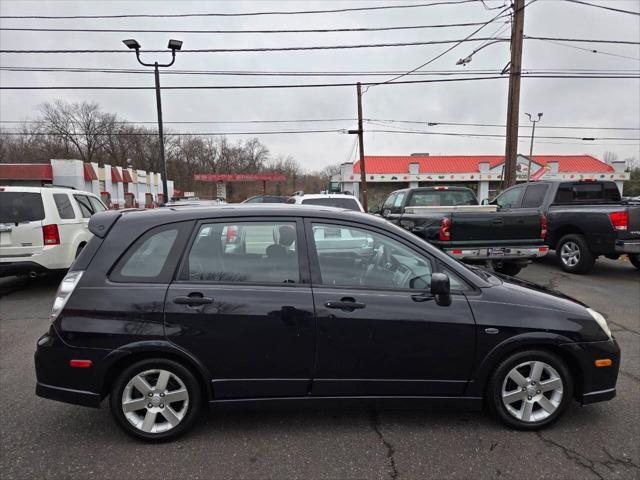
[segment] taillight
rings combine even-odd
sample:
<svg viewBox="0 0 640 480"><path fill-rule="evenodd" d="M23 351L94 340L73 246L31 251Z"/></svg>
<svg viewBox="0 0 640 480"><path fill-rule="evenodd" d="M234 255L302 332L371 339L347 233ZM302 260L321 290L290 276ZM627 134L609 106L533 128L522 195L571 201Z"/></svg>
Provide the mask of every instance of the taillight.
<svg viewBox="0 0 640 480"><path fill-rule="evenodd" d="M541 230L540 235L541 240L545 240L547 235L548 227L547 217L543 214L540 218Z"/></svg>
<svg viewBox="0 0 640 480"><path fill-rule="evenodd" d="M628 211L621 211L617 212L613 212L609 213L610 219L613 225L615 230L620 230L624 231L628 229Z"/></svg>
<svg viewBox="0 0 640 480"><path fill-rule="evenodd" d="M83 274L83 271L69 271L60 284L56 295L50 316L51 321L55 320L62 311L72 293L73 293Z"/></svg>
<svg viewBox="0 0 640 480"><path fill-rule="evenodd" d="M441 221L441 223L439 231L439 240L442 241L450 241L451 239L451 221L449 217L444 217Z"/></svg>
<svg viewBox="0 0 640 480"><path fill-rule="evenodd" d="M44 245L60 245L60 239L58 227L55 223L50 225L46 225L42 227Z"/></svg>
<svg viewBox="0 0 640 480"><path fill-rule="evenodd" d="M233 226L228 226L226 232L226 244L231 244L236 242L237 238L237 227Z"/></svg>

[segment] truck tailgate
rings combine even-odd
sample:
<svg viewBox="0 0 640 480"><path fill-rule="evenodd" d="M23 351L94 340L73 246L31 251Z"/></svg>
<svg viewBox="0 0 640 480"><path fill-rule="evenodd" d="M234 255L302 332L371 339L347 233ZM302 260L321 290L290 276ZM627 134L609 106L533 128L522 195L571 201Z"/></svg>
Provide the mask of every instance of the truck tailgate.
<svg viewBox="0 0 640 480"><path fill-rule="evenodd" d="M543 242L540 237L541 229L540 214L536 212L518 212L504 211L479 213L455 212L451 214L451 241L455 243L462 242L467 242L479 245L485 244L490 245L512 245L535 244Z"/></svg>
<svg viewBox="0 0 640 480"><path fill-rule="evenodd" d="M636 204L631 204L627 206L628 212L628 226L627 230L623 231L618 231L618 238L622 240L636 240L640 239L640 205Z"/></svg>

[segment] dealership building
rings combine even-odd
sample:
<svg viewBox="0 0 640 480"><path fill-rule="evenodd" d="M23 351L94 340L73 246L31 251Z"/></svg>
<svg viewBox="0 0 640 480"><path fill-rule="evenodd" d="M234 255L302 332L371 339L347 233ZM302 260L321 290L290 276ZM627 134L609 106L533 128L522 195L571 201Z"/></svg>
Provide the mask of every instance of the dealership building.
<svg viewBox="0 0 640 480"><path fill-rule="evenodd" d="M499 192L504 172L504 156L438 156L426 154L414 154L406 156L365 156L365 165L369 204L373 206L381 204L391 191L403 188L444 184L469 187L474 190L479 200L493 197ZM624 181L630 179L624 161L618 161L608 164L590 155L535 155L530 157L518 154L517 161L517 181L522 182L526 181L551 180L583 181L604 180L614 181L622 193ZM361 178L359 161L354 163L345 163L341 165L340 173L332 177L332 187L358 195ZM529 164L532 172L529 177Z"/></svg>
<svg viewBox="0 0 640 480"><path fill-rule="evenodd" d="M100 197L112 208L124 208L136 206L145 206L150 207L162 203L163 195L162 179L161 174L142 170L105 165L101 167L96 163L84 163L80 160L60 160L54 159L47 163L38 164L8 163L0 164L0 185L11 185L38 186L50 184L58 186L70 187L79 190L91 192ZM167 186L171 199L174 191L173 181L167 180Z"/></svg>

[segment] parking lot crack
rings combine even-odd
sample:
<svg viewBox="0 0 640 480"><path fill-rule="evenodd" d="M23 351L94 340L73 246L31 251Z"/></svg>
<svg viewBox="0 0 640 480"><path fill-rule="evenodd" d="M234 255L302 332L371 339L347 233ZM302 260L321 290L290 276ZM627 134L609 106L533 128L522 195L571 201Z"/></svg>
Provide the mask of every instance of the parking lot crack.
<svg viewBox="0 0 640 480"><path fill-rule="evenodd" d="M603 447L602 449L609 459L603 461L593 460L582 454L554 440L544 437L541 432L536 432L541 441L548 447L554 447L560 449L566 458L572 461L576 464L590 471L598 478L602 480L605 478L597 469L596 467L600 466L605 468L610 471L615 471L617 467L623 467L629 469L640 470L640 467L630 459L623 459L616 457Z"/></svg>
<svg viewBox="0 0 640 480"><path fill-rule="evenodd" d="M389 474L390 478L394 480L398 478L398 472L395 459L395 450L393 446L383 435L380 428L380 422L378 414L376 411L372 410L370 413L370 424L372 428L388 452L386 453L389 464L390 470Z"/></svg>
<svg viewBox="0 0 640 480"><path fill-rule="evenodd" d="M621 369L620 368L619 373L637 382L640 382L640 377L628 372Z"/></svg>

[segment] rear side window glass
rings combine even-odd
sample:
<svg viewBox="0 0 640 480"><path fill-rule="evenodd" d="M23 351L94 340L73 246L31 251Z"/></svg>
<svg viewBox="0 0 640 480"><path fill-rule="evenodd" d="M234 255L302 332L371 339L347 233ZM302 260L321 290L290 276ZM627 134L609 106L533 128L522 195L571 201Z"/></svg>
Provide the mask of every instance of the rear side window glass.
<svg viewBox="0 0 640 480"><path fill-rule="evenodd" d="M604 184L604 199L607 201L612 201L617 202L621 200L621 195L619 190L616 184L611 182L609 182Z"/></svg>
<svg viewBox="0 0 640 480"><path fill-rule="evenodd" d="M105 206L96 198L94 197L88 197L91 205L95 213L101 212L106 210Z"/></svg>
<svg viewBox="0 0 640 480"><path fill-rule="evenodd" d="M317 198L313 199L306 199L302 201L303 204L308 205L317 205L333 207L347 209L351 210L360 211L360 208L358 204L355 199L349 198Z"/></svg>
<svg viewBox="0 0 640 480"><path fill-rule="evenodd" d="M22 192L6 192L0 192L0 223L19 223L44 220L45 215L41 195L40 193Z"/></svg>
<svg viewBox="0 0 640 480"><path fill-rule="evenodd" d="M184 247L185 239L188 235L189 225L183 222L154 228L135 241L117 263L110 276L111 281L121 282L169 283L172 277L181 252Z"/></svg>
<svg viewBox="0 0 640 480"><path fill-rule="evenodd" d="M536 208L541 206L546 195L548 188L548 184L537 184L528 186L522 200L522 208Z"/></svg>
<svg viewBox="0 0 640 480"><path fill-rule="evenodd" d="M571 203L606 201L620 201L620 194L615 184L589 183L566 183L561 185L558 189L554 203L564 204Z"/></svg>
<svg viewBox="0 0 640 480"><path fill-rule="evenodd" d="M83 218L89 218L93 215L93 211L87 196L83 195L73 195L81 211Z"/></svg>
<svg viewBox="0 0 640 480"><path fill-rule="evenodd" d="M57 194L53 194L54 201L60 218L63 219L75 219L75 213L68 194L61 193Z"/></svg>

